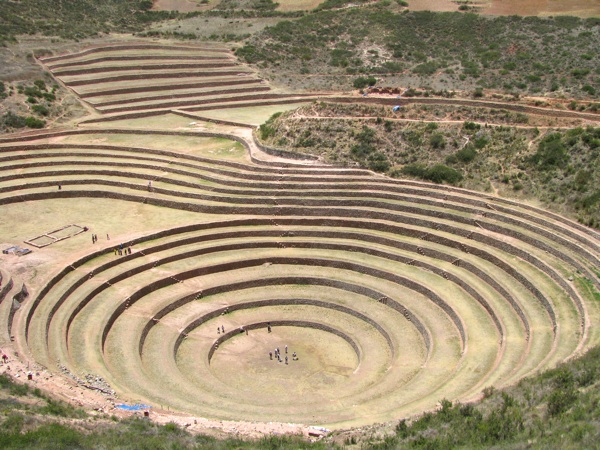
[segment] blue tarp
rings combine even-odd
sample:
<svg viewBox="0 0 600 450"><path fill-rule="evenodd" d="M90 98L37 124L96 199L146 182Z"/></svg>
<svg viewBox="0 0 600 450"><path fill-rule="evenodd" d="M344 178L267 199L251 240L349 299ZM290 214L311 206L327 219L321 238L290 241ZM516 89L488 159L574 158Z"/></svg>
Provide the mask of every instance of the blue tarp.
<svg viewBox="0 0 600 450"><path fill-rule="evenodd" d="M114 407L121 409L131 411L137 411L141 410L150 409L151 407L152 406L141 404L130 405L124 404L119 404Z"/></svg>

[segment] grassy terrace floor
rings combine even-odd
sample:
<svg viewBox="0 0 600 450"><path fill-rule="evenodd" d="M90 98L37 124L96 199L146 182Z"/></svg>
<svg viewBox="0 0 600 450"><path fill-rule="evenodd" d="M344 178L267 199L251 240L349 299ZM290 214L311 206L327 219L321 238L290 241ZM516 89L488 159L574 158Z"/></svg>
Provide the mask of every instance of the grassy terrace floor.
<svg viewBox="0 0 600 450"><path fill-rule="evenodd" d="M93 245L87 233L56 243L26 262L47 275L26 279L31 296L15 316L12 328L20 350L48 368L63 364L72 374L96 373L128 399L221 419L281 420L344 427L386 421L434 407L441 398L470 399L488 385L503 386L576 355L598 341L597 331L589 326L599 314L589 292L568 279L586 277L598 288L600 281L593 269L598 260L600 244L594 231L537 208L460 189L377 177L365 171L322 167L265 166L249 163L241 143L174 132L146 134L142 131L90 131L0 141L0 201L12 224L19 217L29 225L20 231L1 230L8 237L39 235L41 225L30 219L44 213L43 229L53 229L63 218L52 205L68 204L73 223L85 224L101 241ZM269 359L268 352L285 345L299 354L299 361L277 362ZM28 276L20 261L6 260L10 270ZM133 250L131 255L114 255L120 244Z"/></svg>
<svg viewBox="0 0 600 450"><path fill-rule="evenodd" d="M312 97L274 90L248 67L237 62L227 47L130 43L42 59L42 64L86 103L91 115L73 127L0 138L0 245L16 244L70 224L88 227L88 231L51 244L25 256L0 255L4 300L0 304L0 342L32 366L84 379L89 374L128 403L137 402L207 420L324 425L334 430L389 422L436 408L442 398L455 402L476 399L487 386L504 387L584 353L599 343L597 293L600 289L600 235L590 228L533 205L451 186L383 177L367 170L327 166L317 160L287 160L254 141L251 128L276 112L302 104ZM124 61L136 57L133 70Z"/></svg>

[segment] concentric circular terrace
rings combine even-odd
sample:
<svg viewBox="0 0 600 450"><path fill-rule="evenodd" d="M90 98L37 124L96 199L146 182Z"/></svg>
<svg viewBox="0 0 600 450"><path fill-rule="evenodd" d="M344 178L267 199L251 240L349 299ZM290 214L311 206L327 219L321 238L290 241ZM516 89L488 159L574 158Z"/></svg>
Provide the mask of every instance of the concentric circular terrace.
<svg viewBox="0 0 600 450"><path fill-rule="evenodd" d="M200 415L230 419L354 425L388 420L434 407L441 398L467 399L489 385L502 386L566 359L597 341L597 332L589 326L598 313L585 288L600 285L597 274L599 241L595 232L543 210L455 188L375 177L367 171L241 163L129 146L53 143L59 135L81 137L79 132L35 136L1 144L0 204L63 198L104 198L197 212L204 219L196 224L172 228L119 243L133 252L115 256L115 246L105 246L73 261L36 289L15 316L12 332L33 359L48 367L65 366L74 373L98 373L124 396ZM289 364L269 359L269 352L289 346ZM150 192L145 180L154 180Z"/></svg>
<svg viewBox="0 0 600 450"><path fill-rule="evenodd" d="M116 205L142 205L168 222L170 211L187 211L198 219L184 225L172 226L92 246L28 286L28 297L5 271L1 299L26 298L15 313L10 300L0 303L1 332L14 335L19 353L49 368L63 366L75 374L93 373L103 377L124 398L212 418L351 426L391 420L433 408L442 399L467 400L487 386L503 387L565 360L598 343L598 307L592 293L600 288L600 234L546 210L488 195L445 186L383 178L366 171L258 160L219 158L223 147L249 143L235 136L221 133L88 128L83 130L50 132L0 140L0 206L41 204L45 202L108 199ZM95 98L101 114L152 112L160 115L177 108L222 101L211 89L266 90L218 52L159 49L178 67L144 66L157 76L109 74L133 70L120 60L139 48L102 49L46 60L63 82L79 87L82 98ZM173 89L168 76L172 68L188 77L216 78L179 86L186 100L159 92ZM212 149L202 155L180 150L192 144ZM138 89L126 83L142 78L153 84ZM283 361L271 355L279 347ZM240 99L234 91L224 101Z"/></svg>

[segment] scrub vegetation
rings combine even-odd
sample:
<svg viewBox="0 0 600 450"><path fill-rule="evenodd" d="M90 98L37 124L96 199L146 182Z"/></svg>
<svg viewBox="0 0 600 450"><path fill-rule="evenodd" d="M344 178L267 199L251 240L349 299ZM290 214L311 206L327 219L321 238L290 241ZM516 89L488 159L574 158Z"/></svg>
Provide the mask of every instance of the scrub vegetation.
<svg viewBox="0 0 600 450"><path fill-rule="evenodd" d="M364 7L329 10L325 3L320 9L297 20L283 21L251 37L236 53L246 61L268 70L281 81L297 74L346 76L341 87L350 88L356 75L373 75L391 77L401 85L446 87L473 90L479 88L500 90L522 94L533 94L548 92L584 98L596 98L599 87L598 54L596 50L600 44L599 20L560 16L548 18L508 16L504 17L488 17L470 13L436 13L425 11L397 11L398 5L390 2L377 2Z"/></svg>
<svg viewBox="0 0 600 450"><path fill-rule="evenodd" d="M68 39L81 39L103 33L118 32L131 32L138 31L154 21L169 19L183 16L176 12L160 11L150 11L152 0L105 0L101 2L90 0L21 0L19 1L3 1L0 10L0 45L16 40L18 35L27 34L37 34Z"/></svg>
<svg viewBox="0 0 600 450"><path fill-rule="evenodd" d="M412 117L410 112L393 113L391 108L362 105L347 105L319 102L271 118L261 129L260 137L268 144L303 153L316 154L329 163L362 167L394 177L410 177L483 191L496 191L510 197L537 199L552 209L570 215L586 225L600 228L600 127L575 127L571 129L527 126L530 117L521 113L489 110L481 113L480 119L494 121L494 125L478 121L406 121L401 117Z"/></svg>
<svg viewBox="0 0 600 450"><path fill-rule="evenodd" d="M405 448L442 449L463 447L474 448L497 446L501 448L513 448L525 443L536 448L594 448L600 435L596 422L600 414L599 404L600 398L596 374L600 371L600 348L594 348L582 357L531 378L523 380L515 387L504 390L496 390L492 387L484 388L481 402L461 404L442 399L437 411L427 413L412 420L400 420L390 431L374 433L367 430L355 430L335 433L320 442L310 443L295 437L272 436L254 441L235 438L219 439L204 435L194 436L172 423L161 426L139 417L122 420L105 415L94 416L44 395L4 376L0 376L1 419L0 444L5 449L88 448L174 448L221 449L329 449L354 448L383 449Z"/></svg>

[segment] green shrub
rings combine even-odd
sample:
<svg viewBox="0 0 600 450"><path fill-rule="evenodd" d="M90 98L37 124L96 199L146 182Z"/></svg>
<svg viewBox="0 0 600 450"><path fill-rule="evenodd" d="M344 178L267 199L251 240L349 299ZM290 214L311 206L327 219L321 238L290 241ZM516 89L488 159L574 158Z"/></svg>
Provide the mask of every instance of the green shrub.
<svg viewBox="0 0 600 450"><path fill-rule="evenodd" d="M425 165L418 163L412 163L406 165L401 169L401 173L412 177L424 179L427 172L427 169Z"/></svg>
<svg viewBox="0 0 600 450"><path fill-rule="evenodd" d="M2 427L3 431L7 431L11 433L20 433L23 427L25 421L24 416L20 413L11 412L2 423Z"/></svg>
<svg viewBox="0 0 600 450"><path fill-rule="evenodd" d="M464 163L468 163L472 161L477 156L477 152L473 145L467 145L455 153L457 159L462 162Z"/></svg>
<svg viewBox="0 0 600 450"><path fill-rule="evenodd" d="M34 81L34 85L41 91L46 91L47 89L46 85L44 81L39 79Z"/></svg>
<svg viewBox="0 0 600 450"><path fill-rule="evenodd" d="M433 61L429 61L418 65L413 68L412 71L413 73L421 75L433 75L438 69L438 64Z"/></svg>
<svg viewBox="0 0 600 450"><path fill-rule="evenodd" d="M434 133L430 138L429 142L431 146L435 149L441 149L445 147L446 143L443 134L439 133Z"/></svg>
<svg viewBox="0 0 600 450"><path fill-rule="evenodd" d="M29 86L24 88L23 92L26 96L39 98L43 97L43 93L41 92L37 86Z"/></svg>
<svg viewBox="0 0 600 450"><path fill-rule="evenodd" d="M365 158L375 152L375 147L370 144L366 143L358 143L360 144L353 145L350 150L350 153L353 159L357 160L361 160Z"/></svg>
<svg viewBox="0 0 600 450"><path fill-rule="evenodd" d="M362 89L368 86L373 86L375 85L377 81L375 77L371 76L367 77L359 77L354 80L353 85L354 87L358 89Z"/></svg>
<svg viewBox="0 0 600 450"><path fill-rule="evenodd" d="M348 67L350 58L352 58L353 54L351 51L343 49L335 49L330 52L330 65L337 67Z"/></svg>
<svg viewBox="0 0 600 450"><path fill-rule="evenodd" d="M47 123L43 120L35 118L35 117L30 116L25 119L25 124L27 127L36 129L43 128L46 124Z"/></svg>
<svg viewBox="0 0 600 450"><path fill-rule="evenodd" d="M11 112L7 112L2 118L2 123L4 127L11 128L22 128L26 127L26 118L15 114Z"/></svg>
<svg viewBox="0 0 600 450"><path fill-rule="evenodd" d="M390 169L390 165L389 161L387 157L384 153L378 151L368 156L368 168L376 172L382 172L382 173L386 172Z"/></svg>
<svg viewBox="0 0 600 450"><path fill-rule="evenodd" d="M179 427L176 423L172 422L168 422L170 423L166 423L163 427L164 430L169 433L178 433L181 431Z"/></svg>
<svg viewBox="0 0 600 450"><path fill-rule="evenodd" d="M49 112L48 108L46 106L42 105L33 105L32 108L33 111L38 114L42 116L48 116Z"/></svg>
<svg viewBox="0 0 600 450"><path fill-rule="evenodd" d="M473 122L465 121L463 124L463 129L471 131L476 131L480 129L482 127L478 124Z"/></svg>
<svg viewBox="0 0 600 450"><path fill-rule="evenodd" d="M473 141L473 146L477 149L481 149L485 147L488 143L488 139L484 136L480 136L482 137L474 138Z"/></svg>
<svg viewBox="0 0 600 450"><path fill-rule="evenodd" d="M572 388L566 389L559 388L555 388L551 393L548 398L548 414L552 417L560 415L566 411L574 404L577 399L576 391Z"/></svg>
<svg viewBox="0 0 600 450"><path fill-rule="evenodd" d="M541 170L550 170L556 168L564 168L569 160L569 156L565 146L561 139L561 133L554 133L545 137L540 143L537 151L532 158L533 163Z"/></svg>
<svg viewBox="0 0 600 450"><path fill-rule="evenodd" d="M272 115L264 124L260 125L259 130L261 140L266 140L271 137L275 135L275 127L272 126L274 121L283 113L279 112Z"/></svg>
<svg viewBox="0 0 600 450"><path fill-rule="evenodd" d="M315 10L322 10L342 8L343 7L350 3L365 3L370 0L326 0L318 6Z"/></svg>
<svg viewBox="0 0 600 450"><path fill-rule="evenodd" d="M438 164L427 170L426 177L427 180L440 184L446 182L450 184L454 184L462 180L463 176L460 172L454 169L449 167L442 164Z"/></svg>
<svg viewBox="0 0 600 450"><path fill-rule="evenodd" d="M76 430L60 424L52 423L51 424L43 425L24 434L16 434L10 435L8 440L0 441L0 445L4 447L17 448L41 448L53 449L82 448L84 441L84 435Z"/></svg>
<svg viewBox="0 0 600 450"><path fill-rule="evenodd" d="M580 79L586 76L590 73L590 70L586 68L584 69L575 69L571 71L571 74L576 78Z"/></svg>
<svg viewBox="0 0 600 450"><path fill-rule="evenodd" d="M40 409L41 413L55 416L66 417L82 417L86 415L82 410L78 409L66 403L48 398L46 400L47 404Z"/></svg>
<svg viewBox="0 0 600 450"><path fill-rule="evenodd" d="M454 184L462 180L463 176L460 172L442 164L437 164L430 168L418 163L412 163L404 166L401 171L403 174L430 181L437 183L445 183Z"/></svg>
<svg viewBox="0 0 600 450"><path fill-rule="evenodd" d="M279 4L274 2L271 0L253 0L250 5L252 9L263 11L271 11L276 9L279 5Z"/></svg>

